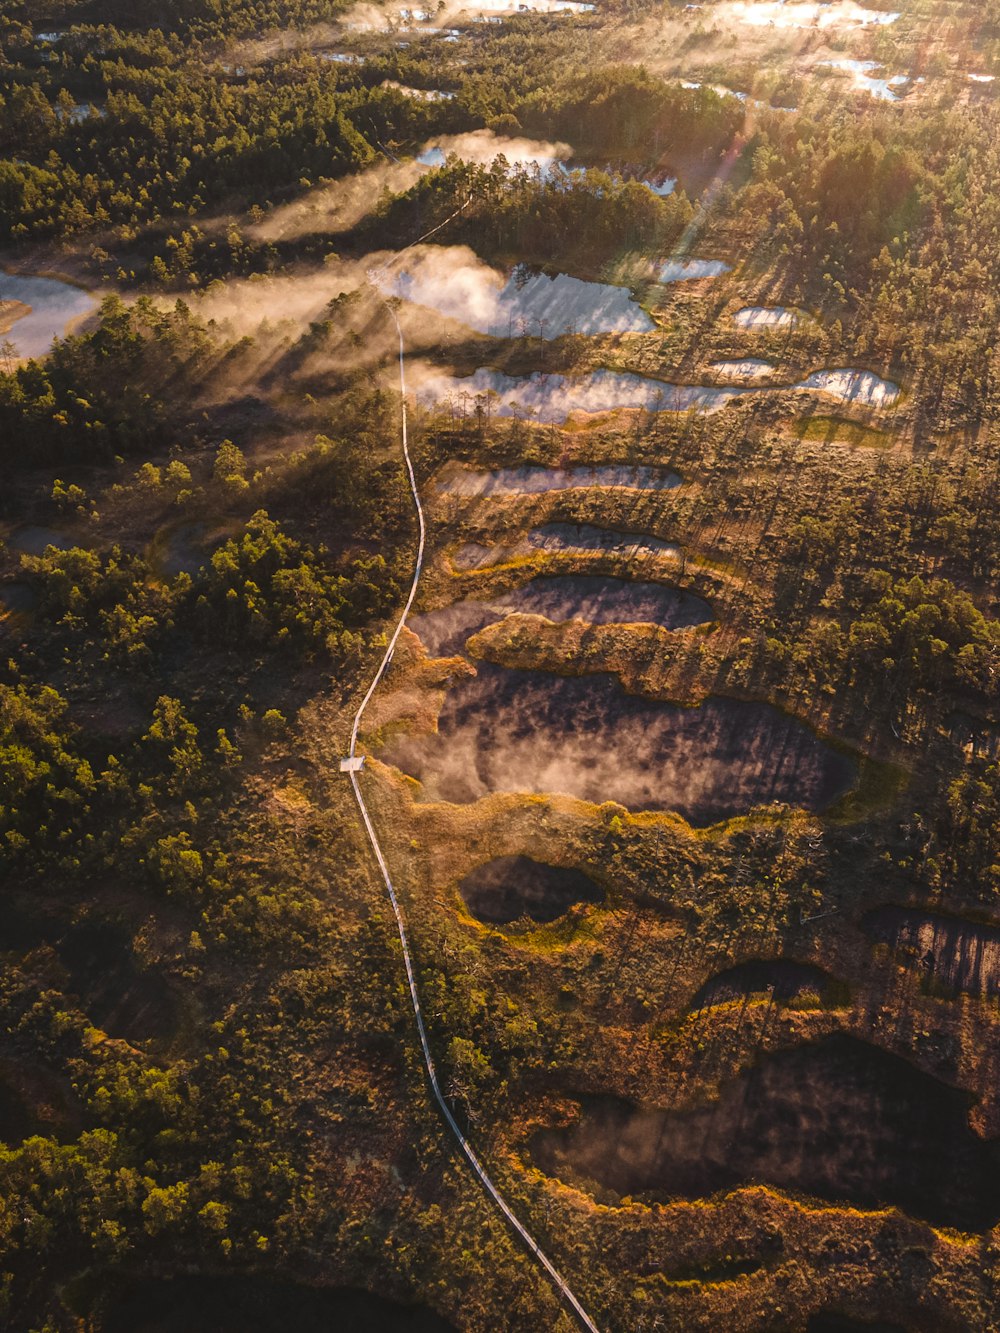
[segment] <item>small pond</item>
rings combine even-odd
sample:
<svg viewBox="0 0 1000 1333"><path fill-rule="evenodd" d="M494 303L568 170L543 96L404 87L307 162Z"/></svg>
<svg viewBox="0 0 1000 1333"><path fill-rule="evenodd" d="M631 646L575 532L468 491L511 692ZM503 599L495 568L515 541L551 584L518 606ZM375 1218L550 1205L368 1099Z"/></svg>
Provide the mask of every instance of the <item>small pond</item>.
<svg viewBox="0 0 1000 1333"><path fill-rule="evenodd" d="M846 368L816 371L796 387L836 398L845 403L855 403L872 407L886 407L892 405L900 395L898 386L869 371Z"/></svg>
<svg viewBox="0 0 1000 1333"><path fill-rule="evenodd" d="M899 1323L862 1320L833 1311L821 1311L811 1316L806 1326L806 1333L908 1333Z"/></svg>
<svg viewBox="0 0 1000 1333"><path fill-rule="evenodd" d="M89 920L74 927L56 946L60 959L67 971L70 991L78 996L84 1011L96 1026L111 1036L133 1042L167 1039L173 1035L178 1018L178 1007L172 991L163 977L156 971L142 968L132 948L131 939L123 928L109 922Z"/></svg>
<svg viewBox="0 0 1000 1333"><path fill-rule="evenodd" d="M15 581L7 583L0 584L0 617L13 614L22 614L32 611L37 604L37 597L35 591L29 584Z"/></svg>
<svg viewBox="0 0 1000 1333"><path fill-rule="evenodd" d="M66 114L57 106L56 111L57 118L61 120L65 119L72 124L81 124L91 119L100 120L107 118L107 112L103 107L97 106L92 103L76 103Z"/></svg>
<svg viewBox="0 0 1000 1333"><path fill-rule="evenodd" d="M611 675L567 677L480 664L475 677L460 681L446 692L436 734L392 736L378 756L422 782L422 799L468 804L494 792L563 794L596 803L615 801L633 810L675 810L696 825L707 825L769 802L822 810L853 785L856 770L850 760L826 746L800 723L766 704L713 697L693 709L628 695Z"/></svg>
<svg viewBox="0 0 1000 1333"><path fill-rule="evenodd" d="M153 557L157 566L164 576L171 578L183 573L193 576L209 564L213 553L226 538L226 531L205 522L196 520L179 524L163 534L154 545Z"/></svg>
<svg viewBox="0 0 1000 1333"><path fill-rule="evenodd" d="M726 16L750 26L777 29L806 29L819 31L890 25L899 19L901 13L864 8L855 0L727 0L716 9L719 18Z"/></svg>
<svg viewBox="0 0 1000 1333"><path fill-rule="evenodd" d="M66 1142L79 1134L78 1108L67 1077L57 1075L40 1062L15 1056L0 1058L0 1143L14 1148L30 1137L40 1136Z"/></svg>
<svg viewBox="0 0 1000 1333"><path fill-rule="evenodd" d="M688 90L695 90L706 87L721 97L732 97L744 103L748 101L748 93L731 89L724 85L716 84L705 85L699 81L681 80L681 86Z"/></svg>
<svg viewBox="0 0 1000 1333"><path fill-rule="evenodd" d="M455 1333L452 1325L426 1307L406 1305L362 1290L343 1288L322 1288L254 1275L116 1279L101 1301L101 1333L340 1333Z"/></svg>
<svg viewBox="0 0 1000 1333"><path fill-rule="evenodd" d="M680 548L674 544L652 536L601 528L587 524L550 523L531 530L523 538L512 544L489 547L476 543L466 543L459 547L452 557L453 567L465 571L502 563L542 551L556 553L604 554L634 560L652 556L678 557L681 553Z"/></svg>
<svg viewBox="0 0 1000 1333"><path fill-rule="evenodd" d="M3 303L14 302L31 308L29 312L16 319L2 339L13 342L16 356L22 358L38 358L47 354L55 338L64 334L69 326L95 309L98 302L91 294L73 285L56 279L10 273L0 270L0 321L4 313Z"/></svg>
<svg viewBox="0 0 1000 1333"><path fill-rule="evenodd" d="M549 922L563 915L576 903L597 903L604 900L604 892L587 874L574 868L551 865L523 855L498 858L475 869L459 883L460 892L471 914L479 919L496 924L506 924L523 917L540 922Z"/></svg>
<svg viewBox="0 0 1000 1333"><path fill-rule="evenodd" d="M746 381L765 380L774 374L775 368L770 362L753 358L746 358L738 360L725 360L712 363L708 368L720 375L739 381Z"/></svg>
<svg viewBox="0 0 1000 1333"><path fill-rule="evenodd" d="M551 340L569 333L595 334L651 331L657 326L626 288L582 280L563 273L551 278L545 273L516 270L506 279L475 261L464 264L454 260L445 270L427 254L416 258L412 269L391 275L383 282L383 290L463 323L481 333L510 338L524 336Z"/></svg>
<svg viewBox="0 0 1000 1333"><path fill-rule="evenodd" d="M654 412L717 411L736 398L751 394L769 394L797 391L836 399L841 402L872 408L886 408L897 402L899 386L868 371L845 368L816 371L799 383L788 385L759 385L735 384L731 386L677 385L627 372L597 371L574 377L536 372L529 377L514 377L482 367L471 376L459 378L433 375L426 377L417 395L424 403L437 403L460 394L475 396L496 395L493 413L500 415L523 415L541 422L564 422L573 412L592 414L624 409L641 409Z"/></svg>
<svg viewBox="0 0 1000 1333"><path fill-rule="evenodd" d="M690 259L672 259L663 263L658 272L658 281L665 284L681 281L695 280L719 276L730 271L730 265L718 260Z"/></svg>
<svg viewBox="0 0 1000 1333"><path fill-rule="evenodd" d="M650 624L673 630L711 622L714 617L710 604L682 589L655 582L633 582L606 576L567 575L536 578L519 589L487 599L462 601L446 607L412 616L408 623L432 656L449 656L462 651L469 636L511 614L538 615L557 623L576 620L592 624Z"/></svg>
<svg viewBox="0 0 1000 1333"><path fill-rule="evenodd" d="M50 546L62 551L72 549L76 544L72 537L65 533L46 526L31 524L25 524L15 529L8 539L8 543L11 548L21 554L41 556Z"/></svg>
<svg viewBox="0 0 1000 1333"><path fill-rule="evenodd" d="M890 77L876 77L874 71L884 68L878 61L843 58L819 62L819 67L834 69L851 75L851 85L855 90L867 92L879 100L894 102L899 100L896 90L910 82L907 75L897 75Z"/></svg>
<svg viewBox="0 0 1000 1333"><path fill-rule="evenodd" d="M546 1174L587 1182L618 1195L698 1198L745 1184L762 1183L870 1210L892 1204L935 1225L981 1232L1000 1217L1000 1167L992 1145L978 1137L969 1126L970 1097L895 1056L847 1035L837 1034L821 1041L766 1055L746 1074L723 1086L718 1101L683 1112L646 1107L611 1096L584 1097L580 1119L566 1128L539 1131L531 1141L531 1158Z"/></svg>
<svg viewBox="0 0 1000 1333"><path fill-rule="evenodd" d="M46 1128L41 1125L33 1109L27 1102L13 1080L5 1076L4 1070L0 1066L0 1143L9 1147L15 1147L32 1135L44 1133Z"/></svg>
<svg viewBox="0 0 1000 1333"><path fill-rule="evenodd" d="M393 80L385 80L381 86L387 89L392 89L416 100L431 103L455 100L456 92L437 89L421 89L403 85Z"/></svg>
<svg viewBox="0 0 1000 1333"><path fill-rule="evenodd" d="M784 328L797 326L804 318L802 312L795 309L783 307L745 307L735 313L734 322L738 327L751 329L768 328Z"/></svg>
<svg viewBox="0 0 1000 1333"><path fill-rule="evenodd" d="M642 465L608 464L606 465L559 467L525 466L485 471L446 466L435 478L434 485L439 492L460 497L526 495L587 488L617 488L641 490L670 490L682 484L682 480L677 474L666 469Z"/></svg>
<svg viewBox="0 0 1000 1333"><path fill-rule="evenodd" d="M585 13L593 12L596 6L592 3L585 3L581 0L462 0L461 9L468 12L497 13L527 13L560 14Z"/></svg>
<svg viewBox="0 0 1000 1333"><path fill-rule="evenodd" d="M964 993L985 998L1000 995L1000 928L943 914L887 905L867 914L861 924L873 940L889 945L898 959L953 994Z"/></svg>
<svg viewBox="0 0 1000 1333"><path fill-rule="evenodd" d="M708 386L680 386L630 373L601 370L574 377L536 372L529 377L515 377L482 367L471 376L462 378L443 377L426 381L419 395L426 402L436 402L449 395L465 392L474 395L492 393L498 396L494 412L500 415L529 415L541 421L563 421L573 412L598 413L628 408L673 412L717 410L746 389Z"/></svg>
<svg viewBox="0 0 1000 1333"><path fill-rule="evenodd" d="M753 996L772 996L776 1001L789 1003L806 996L814 996L821 1000L830 996L837 986L833 978L819 967L786 959L756 959L736 965L717 974L708 980L693 997L690 1008L696 1010L748 999Z"/></svg>
<svg viewBox="0 0 1000 1333"><path fill-rule="evenodd" d="M1000 725L959 711L949 713L945 720L952 741L964 750L972 757L1000 758Z"/></svg>

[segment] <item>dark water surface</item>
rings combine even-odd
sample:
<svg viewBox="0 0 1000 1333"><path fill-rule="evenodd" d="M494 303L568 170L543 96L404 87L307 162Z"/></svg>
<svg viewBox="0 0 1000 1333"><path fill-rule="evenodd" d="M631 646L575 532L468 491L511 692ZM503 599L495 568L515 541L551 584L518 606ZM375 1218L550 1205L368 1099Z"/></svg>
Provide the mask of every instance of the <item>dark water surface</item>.
<svg viewBox="0 0 1000 1333"><path fill-rule="evenodd" d="M843 1034L820 1041L766 1056L748 1074L724 1086L718 1102L684 1112L655 1109L607 1096L584 1098L580 1120L566 1128L539 1131L531 1140L531 1156L546 1174L582 1178L619 1195L696 1198L744 1184L762 1183L864 1208L894 1205L933 1224L980 1232L1000 1218L1000 1167L995 1146L973 1134L968 1121L971 1098L885 1051Z"/></svg>
<svg viewBox="0 0 1000 1333"><path fill-rule="evenodd" d="M173 1034L178 1018L177 1002L167 982L155 971L142 968L133 950L128 933L107 922L86 921L75 927L57 945L59 956L69 975L69 988L78 995L89 1018L109 1035L133 1042L167 1039Z"/></svg>
<svg viewBox="0 0 1000 1333"><path fill-rule="evenodd" d="M603 890L586 874L574 868L556 866L519 855L498 858L475 869L460 882L460 891L471 913L480 919L494 923L507 923L524 916L540 922L551 921L562 915L576 902L600 902L604 896Z"/></svg>
<svg viewBox="0 0 1000 1333"><path fill-rule="evenodd" d="M495 791L563 794L598 803L614 800L631 809L675 810L695 824L709 824L773 800L821 810L851 786L855 772L851 762L819 741L805 726L766 704L713 698L693 709L628 695L610 675L567 678L482 664L473 679L461 681L446 693L436 735L395 736L382 749L381 758L422 782L424 799L467 804Z"/></svg>
<svg viewBox="0 0 1000 1333"><path fill-rule="evenodd" d="M492 566L545 551L557 554L582 552L608 555L635 560L658 556L680 557L681 549L676 544L645 534L602 528L589 524L554 522L532 529L521 538L508 545L485 546L479 543L466 543L457 548L452 558L454 568L465 571Z"/></svg>
<svg viewBox="0 0 1000 1333"><path fill-rule="evenodd" d="M606 489L670 490L682 484L681 476L667 469L643 465L607 464L593 466L547 467L527 465L490 471L479 471L457 467L445 467L435 479L435 485L441 493L463 497L500 496L547 493L561 490L596 487Z"/></svg>
<svg viewBox="0 0 1000 1333"><path fill-rule="evenodd" d="M205 1275L164 1280L138 1280L121 1284L109 1302L100 1333L455 1333L452 1325L425 1307L405 1305L361 1290L343 1288L325 1289L258 1277L218 1277Z"/></svg>
<svg viewBox="0 0 1000 1333"><path fill-rule="evenodd" d="M471 599L410 617L409 624L432 656L448 656L461 651L467 639L479 630L513 613L540 615L558 624L574 619L593 624L650 624L673 630L710 622L714 618L711 606L698 596L670 585L653 582L634 582L607 576L561 575L536 578L521 588L486 599Z"/></svg>
<svg viewBox="0 0 1000 1333"><path fill-rule="evenodd" d="M836 984L831 976L816 966L787 959L761 959L744 962L715 975L702 986L692 1000L691 1008L698 1009L727 1003L755 995L772 994L775 1000L788 1002L808 993L823 997Z"/></svg>
<svg viewBox="0 0 1000 1333"><path fill-rule="evenodd" d="M899 907L887 906L868 913L861 924L872 939L889 945L896 953L899 960L922 972L953 993L964 993L986 998L1000 995L1000 928L982 924L947 915Z"/></svg>

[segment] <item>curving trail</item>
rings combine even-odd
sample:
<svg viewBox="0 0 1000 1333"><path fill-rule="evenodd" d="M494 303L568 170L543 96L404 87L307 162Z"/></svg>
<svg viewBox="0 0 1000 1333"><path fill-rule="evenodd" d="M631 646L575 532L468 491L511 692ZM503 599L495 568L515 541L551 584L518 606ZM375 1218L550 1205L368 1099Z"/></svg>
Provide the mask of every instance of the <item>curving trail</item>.
<svg viewBox="0 0 1000 1333"><path fill-rule="evenodd" d="M349 775L356 800L388 893L399 933L411 1002L425 1067L433 1096L446 1122L479 1182L515 1232L544 1269L561 1297L571 1309L587 1333L600 1333L565 1280L515 1214L489 1176L457 1122L441 1090L422 1013L417 982L409 945L404 915L359 784L357 769L351 768ZM401 434L402 450L419 524L419 538L413 579L408 598L379 667L355 715L351 734L349 758L354 759L358 733L362 717L389 664L399 637L416 596L423 565L425 542L425 522L408 447L407 429L404 339L395 311L389 306L399 338L399 371L401 398Z"/></svg>

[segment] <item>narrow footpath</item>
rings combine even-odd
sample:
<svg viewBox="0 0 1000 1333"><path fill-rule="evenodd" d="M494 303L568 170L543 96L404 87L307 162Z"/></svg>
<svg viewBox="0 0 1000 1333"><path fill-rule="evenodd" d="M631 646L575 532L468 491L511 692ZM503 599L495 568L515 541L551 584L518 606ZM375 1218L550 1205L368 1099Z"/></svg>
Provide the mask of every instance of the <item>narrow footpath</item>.
<svg viewBox="0 0 1000 1333"><path fill-rule="evenodd" d="M433 1096L447 1124L480 1184L528 1250L543 1268L561 1297L571 1309L582 1327L590 1333L600 1332L565 1280L506 1201L487 1173L455 1118L441 1090L422 1013L417 982L403 913L359 783L358 774L360 766L356 752L357 737L363 715L388 666L416 596L423 565L425 542L425 521L408 447L404 339L395 311L387 306L394 320L399 340L399 373L401 400L401 432L402 450L418 520L419 538L413 579L408 598L378 669L354 717L348 757L341 765L349 775L356 800L393 909L401 944L411 1003L425 1067Z"/></svg>

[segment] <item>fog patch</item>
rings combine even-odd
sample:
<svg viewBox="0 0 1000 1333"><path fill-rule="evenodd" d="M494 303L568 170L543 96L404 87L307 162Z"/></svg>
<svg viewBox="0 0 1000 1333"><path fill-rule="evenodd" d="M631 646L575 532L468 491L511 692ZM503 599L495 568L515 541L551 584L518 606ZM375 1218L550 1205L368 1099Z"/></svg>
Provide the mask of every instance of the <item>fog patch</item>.
<svg viewBox="0 0 1000 1333"><path fill-rule="evenodd" d="M491 395L494 413L505 416L530 416L544 422L563 422L573 413L597 414L622 409L639 409L657 412L717 411L745 389L700 385L675 385L628 372L600 370L577 376L536 372L529 377L515 377L487 368L480 368L472 376L456 377L434 368L425 368L413 376L418 399L427 404L444 403L460 394Z"/></svg>
<svg viewBox="0 0 1000 1333"><path fill-rule="evenodd" d="M276 331L282 326L292 326L301 332L312 322L319 318L333 299L365 283L365 263L332 263L303 274L245 279L213 284L201 295L189 301L198 319L220 325L234 337L253 336L265 325Z"/></svg>
<svg viewBox="0 0 1000 1333"><path fill-rule="evenodd" d="M469 163L489 166L500 155L512 166L529 166L536 162L543 173L558 159L573 152L569 145L498 135L486 130L438 138L415 159L379 164L309 193L303 198L275 210L250 232L261 240L293 240L305 234L339 234L350 230L373 211L386 192L397 194L409 190L427 170L440 165L452 154ZM348 60L347 54L330 53L329 59Z"/></svg>
<svg viewBox="0 0 1000 1333"><path fill-rule="evenodd" d="M851 762L819 741L805 726L766 704L714 698L692 709L627 695L617 680L609 675L566 678L481 664L474 678L461 680L446 693L436 734L395 736L384 746L381 757L421 782L423 800L471 803L494 792L560 794L599 804L613 800L633 810L673 810L700 827L740 814L758 805L779 802L821 810L853 785L856 769Z"/></svg>
<svg viewBox="0 0 1000 1333"><path fill-rule="evenodd" d="M262 241L292 241L306 235L337 234L351 230L365 217L371 213L386 192L395 194L407 191L419 180L425 168L414 161L382 163L340 180L336 184L312 191L301 199L276 209L250 230L250 234Z"/></svg>
<svg viewBox="0 0 1000 1333"><path fill-rule="evenodd" d="M384 274L380 283L382 290L456 320L481 333L509 337L535 335L548 341L568 333L588 334L652 331L657 326L626 288L581 280L562 273L553 278L518 267L506 279L465 247L423 246L408 253L404 265Z"/></svg>
<svg viewBox="0 0 1000 1333"><path fill-rule="evenodd" d="M377 375L379 359L396 353L399 344L384 304L368 280L369 269L392 260L393 255L375 254L353 261L331 260L320 267L291 274L214 282L200 295L186 299L195 318L207 325L214 339L217 361L205 378L201 405L228 402L247 393L259 400L269 393L293 391L298 377L313 381L325 375L341 376L354 367ZM408 346L416 350L436 345L440 332L428 323L422 328L403 323ZM161 309L171 309L172 302L167 298L156 300ZM332 304L340 297L351 298L340 306Z"/></svg>
<svg viewBox="0 0 1000 1333"><path fill-rule="evenodd" d="M487 129L455 135L440 137L424 148L424 155L434 153L435 160L424 164L435 166L441 164L453 155L470 164L491 166L501 155L510 167L536 167L545 176L555 163L571 155L573 150L568 144L499 135Z"/></svg>
<svg viewBox="0 0 1000 1333"><path fill-rule="evenodd" d="M420 640L430 657L449 657L462 652L468 639L485 627L502 619L511 612L505 608L499 607L496 602L471 599L429 612L414 614L408 618L407 626Z"/></svg>
<svg viewBox="0 0 1000 1333"><path fill-rule="evenodd" d="M236 368L227 374L225 364L210 382L210 390L215 396L248 390L258 393L267 376L279 367L283 382L298 371L312 377L329 372L340 374L352 366L373 366L383 355L397 353L398 342L382 300L368 279L371 272L394 261L394 253L381 251L350 262L332 259L320 267L298 273L212 283L202 295L189 299L194 316L213 326L220 341L253 340L242 347ZM408 349L415 351L435 346L441 337L441 327L428 318L420 323L403 320ZM338 345L332 348L322 335L308 345L292 367L280 364L312 326L330 319L330 335ZM331 309L331 303L341 296L358 297L341 310ZM356 345L348 343L346 336L351 330L362 335ZM170 302L161 298L160 305L168 309Z"/></svg>
<svg viewBox="0 0 1000 1333"><path fill-rule="evenodd" d="M901 13L876 10L863 7L854 0L832 0L831 4L818 0L726 0L714 9L713 16L718 20L744 24L749 26L782 29L815 29L820 30L890 25L899 19Z"/></svg>
<svg viewBox="0 0 1000 1333"><path fill-rule="evenodd" d="M899 398L899 386L868 371L845 368L816 371L799 383L771 386L674 384L632 373L600 370L576 376L538 372L526 377L517 377L483 367L470 376L456 377L430 366L415 367L412 378L418 400L429 406L453 404L462 397L478 400L479 408L504 416L523 416L550 423L563 422L573 413L596 414L625 409L659 412L716 412L738 397L751 393L802 392L834 398L840 401L871 408L889 408Z"/></svg>

